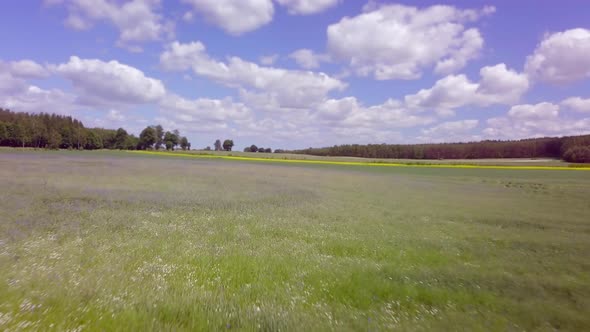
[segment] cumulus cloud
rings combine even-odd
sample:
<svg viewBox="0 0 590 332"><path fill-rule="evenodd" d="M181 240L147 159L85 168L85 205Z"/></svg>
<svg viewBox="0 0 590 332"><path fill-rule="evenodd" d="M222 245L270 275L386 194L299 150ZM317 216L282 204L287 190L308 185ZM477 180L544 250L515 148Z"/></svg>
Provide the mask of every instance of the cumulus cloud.
<svg viewBox="0 0 590 332"><path fill-rule="evenodd" d="M19 61L7 62L0 61L0 107L8 108L14 111L23 112L53 112L61 114L69 114L75 107L75 96L57 89L44 89L34 85L30 84L29 79L38 79L47 77L49 73L46 68L30 60L23 60Z"/></svg>
<svg viewBox="0 0 590 332"><path fill-rule="evenodd" d="M586 99L584 99L580 97L571 97L566 99L561 102L561 106L578 112L585 112L590 113L590 98Z"/></svg>
<svg viewBox="0 0 590 332"><path fill-rule="evenodd" d="M50 75L48 71L47 71L45 67L31 60L20 60L6 63L0 62L0 67L3 67L15 77L29 79L35 79L44 78Z"/></svg>
<svg viewBox="0 0 590 332"><path fill-rule="evenodd" d="M285 6L290 14L297 15L306 15L315 14L326 10L339 4L342 0L276 0L280 5Z"/></svg>
<svg viewBox="0 0 590 332"><path fill-rule="evenodd" d="M492 118L486 121L487 127L482 131L486 137L497 139L517 139L533 137L558 136L575 135L588 134L588 128L590 128L590 118L584 118L580 119L560 116L560 106L546 102L535 104L528 104L516 105L512 107L505 116Z"/></svg>
<svg viewBox="0 0 590 332"><path fill-rule="evenodd" d="M164 85L160 80L148 77L139 69L114 61L105 62L97 59L82 59L76 56L71 56L68 62L54 66L53 71L67 79L71 82L78 93L80 102L90 105L137 104L151 103L159 100L165 96L166 92Z"/></svg>
<svg viewBox="0 0 590 332"><path fill-rule="evenodd" d="M462 141L467 141L476 140L478 136L470 134L479 124L479 120L460 120L458 121L450 121L441 123L432 127L421 130L422 135L416 138L419 140L426 142L439 142Z"/></svg>
<svg viewBox="0 0 590 332"><path fill-rule="evenodd" d="M487 106L495 104L511 104L517 102L520 98L529 88L529 83L526 75L521 73L516 72L507 68L505 64L497 64L499 65L483 67L480 71L481 78L479 82L472 82L464 75L450 75L437 81L433 87L429 89L423 89L415 94L405 96L405 102L409 107L423 109L446 110L450 110L470 105L479 106Z"/></svg>
<svg viewBox="0 0 590 332"><path fill-rule="evenodd" d="M193 11L199 13L208 22L224 30L226 33L237 36L250 32L270 23L273 19L275 8L272 0L182 0L182 2L191 6L193 10L185 13L183 19L188 22L192 21L194 17ZM295 15L307 15L319 13L337 5L342 0L274 0L279 4L285 7L290 14Z"/></svg>
<svg viewBox="0 0 590 332"><path fill-rule="evenodd" d="M528 104L514 106L509 110L508 115L512 118L529 120L532 119L546 120L547 119L554 119L558 117L559 113L559 106L551 103L545 102L532 105Z"/></svg>
<svg viewBox="0 0 590 332"><path fill-rule="evenodd" d="M427 129L423 129L422 132L427 135L435 135L439 136L448 135L449 133L453 133L469 131L473 129L478 126L479 120L461 120L459 121L454 121L444 122L435 126L431 127Z"/></svg>
<svg viewBox="0 0 590 332"><path fill-rule="evenodd" d="M49 74L46 68L30 60L25 60L6 62L0 60L0 93L5 95L18 94L26 91L30 86L27 81L29 79L38 79L47 77Z"/></svg>
<svg viewBox="0 0 590 332"><path fill-rule="evenodd" d="M261 56L259 59L260 64L267 66L271 66L272 65L279 59L279 55L277 54L271 54L273 55Z"/></svg>
<svg viewBox="0 0 590 332"><path fill-rule="evenodd" d="M276 99L281 107L294 108L305 108L324 99L329 92L343 90L347 85L343 82L325 74L308 71L290 70L280 68L261 66L255 63L246 61L238 57L229 57L225 62L216 60L208 55L203 44L199 42L184 44L172 42L160 56L160 62L164 69L177 71L191 69L196 74L213 80L229 87L249 90L255 93L263 93Z"/></svg>
<svg viewBox="0 0 590 332"><path fill-rule="evenodd" d="M305 69L315 69L320 67L321 62L330 62L330 57L326 54L318 54L313 51L309 49L299 49L290 54L289 58L293 59L299 66Z"/></svg>
<svg viewBox="0 0 590 332"><path fill-rule="evenodd" d="M200 13L208 22L222 29L228 33L234 35L240 35L257 29L271 22L274 14L274 7L271 0L242 0L238 1L232 0L182 0L185 4L190 4L196 12Z"/></svg>
<svg viewBox="0 0 590 332"><path fill-rule="evenodd" d="M46 4L51 5L61 4L66 6L68 13L65 24L73 29L82 30L90 28L97 21L105 21L114 25L120 32L119 39L117 43L120 46L125 47L133 51L138 51L142 49L137 45L138 42L153 41L172 36L174 31L174 24L170 21L166 21L161 14L157 12L161 5L160 0L135 0L119 2L104 0L95 0L91 1L85 0L45 0Z"/></svg>
<svg viewBox="0 0 590 332"><path fill-rule="evenodd" d="M12 91L8 94L4 94L0 89L0 104L4 107L14 111L35 113L44 112L50 112L60 114L70 114L73 110L78 108L75 103L75 96L57 89L43 89L33 85L29 85L16 91Z"/></svg>
<svg viewBox="0 0 590 332"><path fill-rule="evenodd" d="M448 74L464 67L468 61L478 56L484 42L479 30L465 26L477 20L483 15L491 14L495 9L491 6L480 10L463 10L455 7L438 5L421 9L409 6L394 4L379 5L371 1L364 9L363 13L354 17L346 17L328 27L327 32L329 52L334 58L345 61L361 76L372 76L379 80L398 79L415 79L420 78L424 70L433 67L438 74Z"/></svg>
<svg viewBox="0 0 590 332"><path fill-rule="evenodd" d="M546 35L542 42L537 46L533 54L527 57L525 66L525 70L534 80L556 84L564 84L582 80L590 77L590 35L590 30L579 28Z"/></svg>
<svg viewBox="0 0 590 332"><path fill-rule="evenodd" d="M354 97L348 97L340 99L331 99L327 100L317 107L317 111L313 115L314 119L332 127L349 128L359 127L372 128L376 130L388 128L406 128L429 124L434 121L434 117L420 115L408 109L399 100L390 99L381 104L365 107Z"/></svg>
<svg viewBox="0 0 590 332"><path fill-rule="evenodd" d="M244 120L251 117L251 111L243 103L235 103L231 98L217 99L200 98L191 100L172 94L161 100L160 107L165 113L170 115L177 120L197 124L204 122L210 123L213 122L222 123L227 121L240 120Z"/></svg>

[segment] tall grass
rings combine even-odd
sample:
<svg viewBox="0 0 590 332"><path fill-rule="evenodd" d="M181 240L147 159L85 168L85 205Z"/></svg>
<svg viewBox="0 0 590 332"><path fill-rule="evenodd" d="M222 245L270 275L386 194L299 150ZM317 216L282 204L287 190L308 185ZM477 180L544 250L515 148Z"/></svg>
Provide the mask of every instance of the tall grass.
<svg viewBox="0 0 590 332"><path fill-rule="evenodd" d="M535 170L341 167L332 165L273 164L223 160L77 152L35 153L2 151L0 159L0 330L343 330L509 330L587 330L590 326L590 256L584 254L590 251L590 173Z"/></svg>

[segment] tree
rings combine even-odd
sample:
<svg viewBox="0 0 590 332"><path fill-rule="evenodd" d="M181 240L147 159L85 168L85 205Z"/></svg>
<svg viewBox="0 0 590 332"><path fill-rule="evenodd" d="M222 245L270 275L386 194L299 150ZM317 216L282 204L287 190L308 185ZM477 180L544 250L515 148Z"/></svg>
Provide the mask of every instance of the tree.
<svg viewBox="0 0 590 332"><path fill-rule="evenodd" d="M152 127L146 127L140 134L138 145L138 148L142 150L149 149L154 145L157 140L156 134L156 130Z"/></svg>
<svg viewBox="0 0 590 332"><path fill-rule="evenodd" d="M257 146L253 144L253 145L250 146L250 151L248 152L256 152L258 151L258 147Z"/></svg>
<svg viewBox="0 0 590 332"><path fill-rule="evenodd" d="M139 143L139 138L134 135L128 135L126 139L125 145L125 149L128 150L135 150Z"/></svg>
<svg viewBox="0 0 590 332"><path fill-rule="evenodd" d="M222 149L221 141L218 139L217 139L214 144L215 151L221 151Z"/></svg>
<svg viewBox="0 0 590 332"><path fill-rule="evenodd" d="M12 139L13 143L13 147L25 146L25 132L23 126L20 122L18 122L12 126L11 135L10 135Z"/></svg>
<svg viewBox="0 0 590 332"><path fill-rule="evenodd" d="M166 150L173 150L174 148L174 146L172 142L168 140L166 140L165 143Z"/></svg>
<svg viewBox="0 0 590 332"><path fill-rule="evenodd" d="M231 151L234 144L233 140L227 139L226 139L223 144L223 149L226 151Z"/></svg>
<svg viewBox="0 0 590 332"><path fill-rule="evenodd" d="M78 149L82 149L85 144L87 138L86 136L86 132L81 122L75 120L73 121L74 127L74 136L77 150Z"/></svg>
<svg viewBox="0 0 590 332"><path fill-rule="evenodd" d="M60 145L62 141L62 137L60 133L56 130L55 129L51 129L49 133L48 146L50 149L54 149L56 150L60 148Z"/></svg>
<svg viewBox="0 0 590 332"><path fill-rule="evenodd" d="M181 136L180 143L181 148L184 152L184 150L190 149L190 144L185 136L183 136L182 138Z"/></svg>
<svg viewBox="0 0 590 332"><path fill-rule="evenodd" d="M86 143L84 147L86 149L93 150L102 148L102 142L100 137L95 131L91 130L88 130L86 137L87 135Z"/></svg>
<svg viewBox="0 0 590 332"><path fill-rule="evenodd" d="M156 138L155 149L158 150L159 150L162 145L164 141L163 139L164 133L163 127L160 125L158 125L154 127L154 128L156 132Z"/></svg>
<svg viewBox="0 0 590 332"><path fill-rule="evenodd" d="M116 133L115 138L115 148L118 149L123 150L127 148L127 138L128 134L125 129L121 128L119 128Z"/></svg>
<svg viewBox="0 0 590 332"><path fill-rule="evenodd" d="M174 148L179 142L179 138L177 134L178 130L173 132L167 131L164 135L164 142L167 150L174 150Z"/></svg>
<svg viewBox="0 0 590 332"><path fill-rule="evenodd" d="M570 148L564 153L563 159L569 162L580 163L590 163L590 146L574 146Z"/></svg>
<svg viewBox="0 0 590 332"><path fill-rule="evenodd" d="M4 145L7 140L8 136L7 128L5 124L2 122L0 122L0 145Z"/></svg>

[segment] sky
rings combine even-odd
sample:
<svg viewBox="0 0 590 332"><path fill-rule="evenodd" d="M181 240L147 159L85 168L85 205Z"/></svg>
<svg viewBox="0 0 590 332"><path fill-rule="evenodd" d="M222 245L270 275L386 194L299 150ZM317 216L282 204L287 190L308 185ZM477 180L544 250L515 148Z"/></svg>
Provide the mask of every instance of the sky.
<svg viewBox="0 0 590 332"><path fill-rule="evenodd" d="M590 134L590 4L584 0L423 1L297 0L24 0L0 2L0 106L18 112L48 112L70 115L82 121L87 127L124 128L137 136L145 126L160 124L167 130L179 129L191 142L194 149L212 145L216 139L233 139L237 149L254 144L264 147L292 149L343 144L449 142Z"/></svg>

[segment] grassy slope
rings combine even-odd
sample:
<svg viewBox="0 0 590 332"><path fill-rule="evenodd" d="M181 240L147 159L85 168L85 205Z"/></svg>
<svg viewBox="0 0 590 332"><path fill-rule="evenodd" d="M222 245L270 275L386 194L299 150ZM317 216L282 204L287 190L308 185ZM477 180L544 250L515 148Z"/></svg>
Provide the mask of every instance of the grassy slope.
<svg viewBox="0 0 590 332"><path fill-rule="evenodd" d="M253 163L235 161L131 155L126 153L50 152L1 152L0 164L0 329L20 327L63 330L81 327L92 330L149 330L206 329L283 330L466 329L470 330L543 329L585 330L590 327L590 228L590 172L472 169L401 168Z"/></svg>

